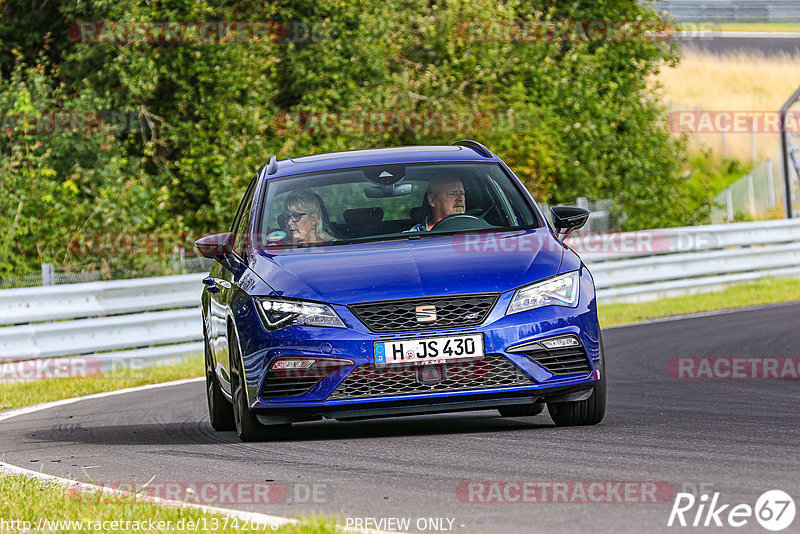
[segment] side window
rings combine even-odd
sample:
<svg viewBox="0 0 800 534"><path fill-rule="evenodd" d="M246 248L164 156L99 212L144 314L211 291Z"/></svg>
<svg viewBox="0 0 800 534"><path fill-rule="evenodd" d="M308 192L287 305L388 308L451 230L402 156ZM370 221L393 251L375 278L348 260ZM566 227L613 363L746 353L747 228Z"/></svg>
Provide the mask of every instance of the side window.
<svg viewBox="0 0 800 534"><path fill-rule="evenodd" d="M234 251L240 256L244 258L249 238L249 231L250 214L257 176L252 181L244 197L235 221L233 230L234 234Z"/></svg>

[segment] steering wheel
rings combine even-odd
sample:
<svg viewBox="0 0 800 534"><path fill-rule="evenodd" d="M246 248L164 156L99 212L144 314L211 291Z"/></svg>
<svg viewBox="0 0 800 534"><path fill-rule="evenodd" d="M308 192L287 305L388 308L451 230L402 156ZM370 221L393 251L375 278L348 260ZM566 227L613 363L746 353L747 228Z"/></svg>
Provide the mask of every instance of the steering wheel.
<svg viewBox="0 0 800 534"><path fill-rule="evenodd" d="M466 214L454 214L443 218L436 223L431 229L431 231L436 230L452 231L465 230L470 230L488 228L493 227L482 218Z"/></svg>

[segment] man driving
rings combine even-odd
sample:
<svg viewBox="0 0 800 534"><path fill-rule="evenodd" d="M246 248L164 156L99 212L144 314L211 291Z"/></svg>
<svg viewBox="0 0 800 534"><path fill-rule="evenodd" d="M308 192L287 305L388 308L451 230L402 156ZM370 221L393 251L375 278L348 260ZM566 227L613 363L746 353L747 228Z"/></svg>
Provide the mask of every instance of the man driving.
<svg viewBox="0 0 800 534"><path fill-rule="evenodd" d="M412 227L408 232L423 232L430 231L439 221L448 216L465 213L465 192L463 184L457 176L450 174L433 177L426 192L426 200L432 212L420 223Z"/></svg>

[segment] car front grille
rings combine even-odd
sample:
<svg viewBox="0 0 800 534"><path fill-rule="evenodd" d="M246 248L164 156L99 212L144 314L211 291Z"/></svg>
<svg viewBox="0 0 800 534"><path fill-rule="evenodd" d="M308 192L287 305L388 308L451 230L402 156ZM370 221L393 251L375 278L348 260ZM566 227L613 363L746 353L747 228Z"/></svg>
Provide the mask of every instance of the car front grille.
<svg viewBox="0 0 800 534"><path fill-rule="evenodd" d="M381 333L475 326L483 323L498 298L498 294L475 294L446 297L435 297L373 302L351 305L350 309L372 332ZM422 323L417 321L417 309L421 306L435 306L436 321Z"/></svg>
<svg viewBox="0 0 800 534"><path fill-rule="evenodd" d="M354 369L340 384L329 397L330 400L422 393L529 385L534 383L531 377L524 372L507 358L501 355L490 354L481 360L442 363L436 366L441 368L442 379L434 383L424 383L419 379L423 367L408 364L380 366L369 364L361 365Z"/></svg>
<svg viewBox="0 0 800 534"><path fill-rule="evenodd" d="M592 371L587 357L582 346L549 349L537 344L529 349L520 351L515 350L514 352L520 352L541 366L554 375L586 374Z"/></svg>

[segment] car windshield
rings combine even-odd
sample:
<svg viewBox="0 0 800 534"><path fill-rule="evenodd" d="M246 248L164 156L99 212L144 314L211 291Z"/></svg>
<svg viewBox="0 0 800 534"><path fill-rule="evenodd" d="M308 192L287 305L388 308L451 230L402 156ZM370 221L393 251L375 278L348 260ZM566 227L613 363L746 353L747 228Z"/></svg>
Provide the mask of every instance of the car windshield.
<svg viewBox="0 0 800 534"><path fill-rule="evenodd" d="M352 168L293 176L270 180L262 204L256 243L263 247L285 247L333 245L394 239L415 239L455 232L494 231L539 227L541 223L529 204L504 170L497 163L456 163L452 164L392 164Z"/></svg>

